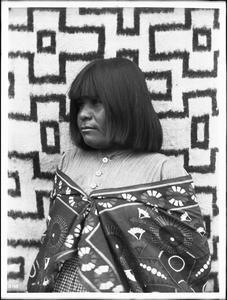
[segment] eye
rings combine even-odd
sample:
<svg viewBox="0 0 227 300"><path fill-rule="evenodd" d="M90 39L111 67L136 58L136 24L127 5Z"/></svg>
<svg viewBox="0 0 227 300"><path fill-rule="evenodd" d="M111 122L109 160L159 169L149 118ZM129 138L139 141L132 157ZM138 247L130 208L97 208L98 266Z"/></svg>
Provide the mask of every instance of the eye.
<svg viewBox="0 0 227 300"><path fill-rule="evenodd" d="M82 108L84 104L84 100L82 99L78 99L77 102L77 106L80 110Z"/></svg>
<svg viewBox="0 0 227 300"><path fill-rule="evenodd" d="M95 98L97 99L92 99L92 105L97 106L103 103L99 100L101 99Z"/></svg>

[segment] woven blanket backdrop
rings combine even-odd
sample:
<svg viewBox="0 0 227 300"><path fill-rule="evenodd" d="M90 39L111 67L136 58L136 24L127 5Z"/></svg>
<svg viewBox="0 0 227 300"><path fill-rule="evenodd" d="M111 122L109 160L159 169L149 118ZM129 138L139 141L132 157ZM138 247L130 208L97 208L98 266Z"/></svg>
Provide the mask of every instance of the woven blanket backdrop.
<svg viewBox="0 0 227 300"><path fill-rule="evenodd" d="M34 259L40 245L40 238L46 226L45 219L48 213L49 197L54 173L62 152L72 147L68 134L69 111L69 101L67 94L70 84L77 73L86 64L96 58L123 57L133 60L142 70L146 78L153 104L160 117L164 133L164 141L162 152L169 156L176 156L194 179L198 201L201 206L212 255L212 268L207 288L209 292L219 292L219 233L218 222L219 218L218 153L217 123L219 116L218 108L219 100L218 86L219 74L219 9L159 8L144 7L74 8L42 8L9 8L9 66L8 75L9 115L8 214L8 268L7 272L8 282L8 292L25 292L27 279Z"/></svg>

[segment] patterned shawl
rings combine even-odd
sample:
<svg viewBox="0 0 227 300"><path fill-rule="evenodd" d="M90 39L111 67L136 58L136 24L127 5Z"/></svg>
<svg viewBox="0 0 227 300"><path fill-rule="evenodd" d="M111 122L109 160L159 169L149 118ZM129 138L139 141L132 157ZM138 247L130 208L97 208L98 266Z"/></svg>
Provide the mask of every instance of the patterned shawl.
<svg viewBox="0 0 227 300"><path fill-rule="evenodd" d="M32 267L28 283L28 292L49 292L53 291L54 282L65 260L78 256L79 260L78 264L80 281L89 292L199 292L204 291L210 270L211 260L208 244L200 209L196 199L191 175L148 184L130 186L125 188L105 189L92 192L89 196L65 174L57 169L54 181L54 186L51 196L50 213L47 219L47 229L42 239L42 245Z"/></svg>

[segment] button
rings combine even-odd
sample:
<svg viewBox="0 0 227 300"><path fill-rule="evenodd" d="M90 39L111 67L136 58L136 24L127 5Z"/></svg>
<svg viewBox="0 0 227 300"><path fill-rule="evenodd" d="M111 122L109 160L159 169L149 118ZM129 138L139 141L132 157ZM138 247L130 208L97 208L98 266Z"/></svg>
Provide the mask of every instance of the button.
<svg viewBox="0 0 227 300"><path fill-rule="evenodd" d="M93 183L89 186L93 189L95 189L97 187L96 183Z"/></svg>
<svg viewBox="0 0 227 300"><path fill-rule="evenodd" d="M107 163L109 159L107 157L103 157L105 158L102 158L102 162L105 163Z"/></svg>
<svg viewBox="0 0 227 300"><path fill-rule="evenodd" d="M95 175L98 177L100 177L102 174L102 172L100 171L96 171Z"/></svg>

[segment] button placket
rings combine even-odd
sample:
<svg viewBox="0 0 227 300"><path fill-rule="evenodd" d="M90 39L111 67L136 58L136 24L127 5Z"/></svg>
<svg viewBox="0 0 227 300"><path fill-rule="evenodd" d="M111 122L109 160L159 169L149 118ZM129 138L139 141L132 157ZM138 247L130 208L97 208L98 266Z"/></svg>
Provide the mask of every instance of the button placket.
<svg viewBox="0 0 227 300"><path fill-rule="evenodd" d="M90 188L94 190L95 189L98 187L102 178L101 178L103 174L102 168L104 167L105 169L105 166L110 160L111 159L105 156L101 158L101 163L102 163L99 169L95 171L95 173L92 179L90 186Z"/></svg>

